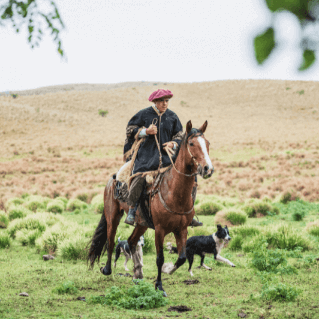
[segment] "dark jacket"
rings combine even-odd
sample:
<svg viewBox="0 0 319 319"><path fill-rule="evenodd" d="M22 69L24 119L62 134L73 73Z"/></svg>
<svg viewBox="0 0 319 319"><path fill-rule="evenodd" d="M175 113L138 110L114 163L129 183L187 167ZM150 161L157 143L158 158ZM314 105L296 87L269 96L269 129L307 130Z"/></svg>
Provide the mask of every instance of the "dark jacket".
<svg viewBox="0 0 319 319"><path fill-rule="evenodd" d="M163 143L173 141L177 142L179 147L182 138L182 125L177 115L171 110L167 109L164 114L160 115L157 110L152 106L139 111L129 122L126 131L127 138L124 147L124 157L126 161L130 160L132 156L131 156L130 151L135 140L138 136L139 130L143 127L147 128L152 124L154 119L157 119L157 138L160 146L162 157L162 167L168 167L171 163L169 158L163 147ZM147 135L144 142L140 145L134 165L133 174L140 172L153 171L158 169L159 163L159 154L158 149L154 135Z"/></svg>

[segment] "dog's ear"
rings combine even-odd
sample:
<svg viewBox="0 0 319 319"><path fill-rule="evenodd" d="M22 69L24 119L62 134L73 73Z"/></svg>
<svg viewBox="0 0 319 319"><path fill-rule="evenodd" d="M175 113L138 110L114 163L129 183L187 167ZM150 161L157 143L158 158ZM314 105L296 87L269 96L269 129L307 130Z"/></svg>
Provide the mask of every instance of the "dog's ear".
<svg viewBox="0 0 319 319"><path fill-rule="evenodd" d="M220 224L218 224L217 227L218 230L221 230L222 228Z"/></svg>
<svg viewBox="0 0 319 319"><path fill-rule="evenodd" d="M228 230L227 224L226 226L225 224L225 228Z"/></svg>

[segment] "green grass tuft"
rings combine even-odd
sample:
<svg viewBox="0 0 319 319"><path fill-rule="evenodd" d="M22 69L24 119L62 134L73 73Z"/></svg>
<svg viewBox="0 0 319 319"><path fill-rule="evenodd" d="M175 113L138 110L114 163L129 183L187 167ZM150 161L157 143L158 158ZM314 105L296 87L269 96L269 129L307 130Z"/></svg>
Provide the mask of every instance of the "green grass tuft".
<svg viewBox="0 0 319 319"><path fill-rule="evenodd" d="M4 228L4 229L8 227L9 223L9 218L5 212L4 211L0 211L0 228Z"/></svg>
<svg viewBox="0 0 319 319"><path fill-rule="evenodd" d="M49 212L56 213L54 214L59 213L59 214L63 213L64 209L64 203L62 201L58 200L53 200L52 202L48 203L46 211L47 210Z"/></svg>
<svg viewBox="0 0 319 319"><path fill-rule="evenodd" d="M10 235L6 232L0 232L0 248L9 248L11 244L11 242Z"/></svg>
<svg viewBox="0 0 319 319"><path fill-rule="evenodd" d="M243 212L239 210L235 210L231 209L226 212L226 219L234 225L241 225L246 223L247 219L247 215Z"/></svg>
<svg viewBox="0 0 319 319"><path fill-rule="evenodd" d="M78 290L75 286L74 282L70 281L66 281L58 286L52 290L53 293L62 294L74 294L78 292Z"/></svg>
<svg viewBox="0 0 319 319"><path fill-rule="evenodd" d="M165 306L168 302L167 298L163 297L163 293L159 290L155 290L153 285L145 281L139 281L128 289L116 287L114 286L108 289L105 296L92 296L88 301L89 304L99 304L120 307L118 308L133 309L137 310L141 309L145 310Z"/></svg>
<svg viewBox="0 0 319 319"><path fill-rule="evenodd" d="M196 210L196 213L199 215L214 215L219 211L220 211L224 208L221 204L214 202L213 202L209 201L211 202L206 202L200 205L199 209Z"/></svg>

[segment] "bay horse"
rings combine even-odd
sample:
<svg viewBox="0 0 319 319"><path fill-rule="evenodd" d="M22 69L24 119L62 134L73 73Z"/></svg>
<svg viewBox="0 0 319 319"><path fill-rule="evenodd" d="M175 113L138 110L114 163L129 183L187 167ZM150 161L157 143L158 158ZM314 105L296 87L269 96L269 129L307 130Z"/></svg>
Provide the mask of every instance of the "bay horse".
<svg viewBox="0 0 319 319"><path fill-rule="evenodd" d="M213 173L214 169L209 156L209 143L203 135L207 127L207 121L198 129L192 128L192 124L189 120L186 126L186 132L183 137L175 163L174 167L165 173L159 186L159 190L154 196L150 204L152 218L155 230L155 242L157 254L157 258L156 262L158 270L158 275L154 288L163 291L163 295L167 296L162 286L161 274L164 262L163 245L165 236L173 231L175 237L179 256L174 266L169 270L170 275L186 262L187 227L190 225L195 214L194 203L191 194L195 181L195 175L199 174L204 178L209 178ZM93 236L87 259L93 269L95 260L100 258L107 249L107 262L104 268L100 268L103 275L109 275L112 273L111 266L111 262L114 245L114 240L117 228L124 212L128 212L129 206L125 203L121 202L114 197L114 191L115 183L111 177L105 188L104 195L104 212ZM134 274L133 279L143 279L142 265L136 253L136 246L139 239L145 232L148 227L137 224L128 240L128 242L134 264Z"/></svg>

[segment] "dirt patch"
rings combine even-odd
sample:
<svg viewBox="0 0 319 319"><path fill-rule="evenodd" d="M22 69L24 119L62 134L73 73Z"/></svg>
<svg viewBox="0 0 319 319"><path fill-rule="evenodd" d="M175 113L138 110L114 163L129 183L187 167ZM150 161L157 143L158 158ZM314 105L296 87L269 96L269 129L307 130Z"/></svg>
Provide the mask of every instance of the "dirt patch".
<svg viewBox="0 0 319 319"><path fill-rule="evenodd" d="M119 276L130 277L134 277L130 274L128 273L122 274L124 273L117 273L119 274L115 274Z"/></svg>
<svg viewBox="0 0 319 319"><path fill-rule="evenodd" d="M192 309L187 307L187 306L182 305L180 306L172 306L167 310L168 312L175 311L180 313L188 311L192 311Z"/></svg>
<svg viewBox="0 0 319 319"><path fill-rule="evenodd" d="M186 285L190 285L197 284L200 282L196 279L194 280L186 280L182 282L186 284Z"/></svg>

